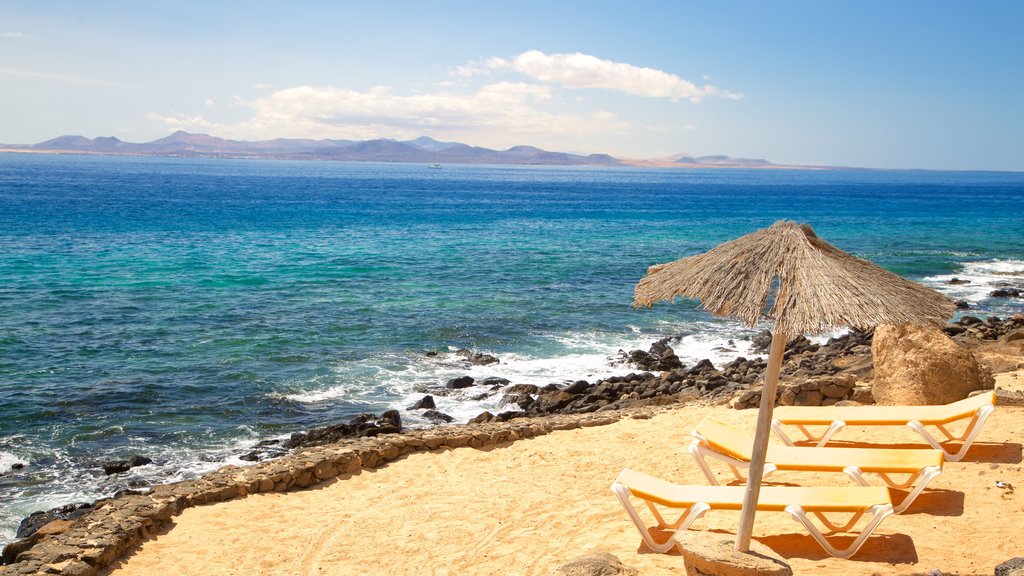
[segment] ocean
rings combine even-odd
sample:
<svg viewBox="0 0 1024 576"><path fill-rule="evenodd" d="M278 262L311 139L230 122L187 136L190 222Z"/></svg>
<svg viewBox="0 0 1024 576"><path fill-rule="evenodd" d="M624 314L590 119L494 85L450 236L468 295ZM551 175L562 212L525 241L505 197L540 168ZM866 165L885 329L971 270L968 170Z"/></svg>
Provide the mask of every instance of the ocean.
<svg viewBox="0 0 1024 576"><path fill-rule="evenodd" d="M431 425L406 407L449 378L499 376L517 383L550 384L629 373L615 361L618 350L645 349L664 336L683 335L676 353L688 364L707 357L717 364L750 353L749 340L759 330L712 317L688 300L641 310L631 307L633 287L649 265L688 256L782 219L810 223L819 235L840 248L970 303L966 314L1008 316L1024 309L1024 300L988 296L1002 282L1024 288L1024 173L839 170L716 170L445 165L440 171L426 165L0 154L0 542L11 541L21 518L34 511L107 496L122 488L192 478L238 459L257 442L372 412L398 408L407 427ZM468 389L436 398L438 409L463 421L485 410L500 410L499 398ZM100 465L139 453L155 463L108 477ZM452 353L460 347L493 354L501 363L467 368ZM954 276L971 283L951 286Z"/></svg>

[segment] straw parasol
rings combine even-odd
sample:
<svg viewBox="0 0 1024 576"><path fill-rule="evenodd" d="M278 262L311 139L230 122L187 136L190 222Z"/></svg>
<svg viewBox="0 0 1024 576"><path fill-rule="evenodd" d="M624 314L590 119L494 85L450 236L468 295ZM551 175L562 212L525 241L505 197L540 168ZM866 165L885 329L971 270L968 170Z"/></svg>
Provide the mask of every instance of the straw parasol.
<svg viewBox="0 0 1024 576"><path fill-rule="evenodd" d="M935 291L891 273L868 261L852 256L817 237L809 226L780 220L769 227L720 245L705 253L650 267L635 289L634 306L649 306L660 300L671 301L678 297L698 299L704 308L716 315L736 318L753 328L764 318L774 322L773 335L761 398L751 462L736 543L737 551L748 551L767 448L769 427L786 342L794 336L851 326L864 329L883 323L894 324L943 325L955 310L955 301Z"/></svg>

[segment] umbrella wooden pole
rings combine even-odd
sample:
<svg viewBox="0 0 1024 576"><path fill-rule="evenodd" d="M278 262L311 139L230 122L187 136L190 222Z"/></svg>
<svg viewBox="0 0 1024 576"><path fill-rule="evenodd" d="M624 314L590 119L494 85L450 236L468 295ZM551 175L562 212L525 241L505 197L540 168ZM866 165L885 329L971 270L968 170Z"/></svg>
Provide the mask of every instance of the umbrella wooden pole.
<svg viewBox="0 0 1024 576"><path fill-rule="evenodd" d="M748 475L735 547L739 552L747 552L749 548L758 498L761 485L769 438L770 425L778 381L785 349L786 337L776 329L773 334L763 387Z"/></svg>

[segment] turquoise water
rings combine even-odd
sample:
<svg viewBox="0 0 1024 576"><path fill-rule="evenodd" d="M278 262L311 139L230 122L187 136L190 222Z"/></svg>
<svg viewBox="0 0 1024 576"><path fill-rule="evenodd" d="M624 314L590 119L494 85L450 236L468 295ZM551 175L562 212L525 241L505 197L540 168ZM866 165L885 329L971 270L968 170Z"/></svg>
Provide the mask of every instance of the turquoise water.
<svg viewBox="0 0 1024 576"><path fill-rule="evenodd" d="M852 171L670 170L465 166L429 170L420 165L47 156L0 154L0 501L0 541L9 540L20 517L38 509L105 496L130 484L188 478L233 461L255 442L370 411L407 407L430 387L466 373L543 384L629 372L609 360L619 349L646 348L659 337L684 334L679 356L694 361L706 357L719 361L745 352L751 331L730 321L711 319L691 302L634 311L631 290L649 265L690 255L783 218L810 223L826 241L972 303L972 314L1008 315L1022 309L1022 300L993 300L986 295L1001 281L1024 285L1024 174ZM498 399L455 395L437 399L440 410L464 419L496 406ZM156 462L115 477L105 477L98 463L139 453ZM446 353L464 347L495 354L501 364L467 369ZM403 412L407 425L427 425L412 413ZM953 276L973 280L966 286L948 286Z"/></svg>

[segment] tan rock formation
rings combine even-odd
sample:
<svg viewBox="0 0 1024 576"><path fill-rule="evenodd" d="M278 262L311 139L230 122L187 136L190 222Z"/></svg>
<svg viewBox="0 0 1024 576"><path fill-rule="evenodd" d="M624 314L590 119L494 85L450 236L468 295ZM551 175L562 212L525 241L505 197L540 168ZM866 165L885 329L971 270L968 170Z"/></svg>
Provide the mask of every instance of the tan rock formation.
<svg viewBox="0 0 1024 576"><path fill-rule="evenodd" d="M873 396L878 404L889 405L911 405L944 404L965 398L973 390L993 388L994 380L990 372L979 364L971 351L959 345L938 329L904 325L883 325L876 328L872 345L875 378Z"/></svg>

